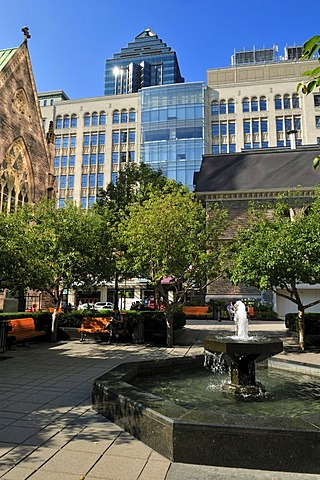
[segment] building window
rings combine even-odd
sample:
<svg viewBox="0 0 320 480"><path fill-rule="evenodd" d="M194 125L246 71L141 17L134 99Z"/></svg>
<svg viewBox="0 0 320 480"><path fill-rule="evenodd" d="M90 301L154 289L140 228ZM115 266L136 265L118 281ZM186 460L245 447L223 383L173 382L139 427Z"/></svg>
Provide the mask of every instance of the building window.
<svg viewBox="0 0 320 480"><path fill-rule="evenodd" d="M85 134L83 138L84 140L83 144L84 144L85 147L88 147L90 144L90 136L89 134Z"/></svg>
<svg viewBox="0 0 320 480"><path fill-rule="evenodd" d="M121 113L121 123L127 123L128 119L127 111L126 110L122 110Z"/></svg>
<svg viewBox="0 0 320 480"><path fill-rule="evenodd" d="M285 117L285 131L287 132L291 130L292 130L292 118L290 117Z"/></svg>
<svg viewBox="0 0 320 480"><path fill-rule="evenodd" d="M316 116L315 118L315 122L317 130L319 127L320 129L320 116Z"/></svg>
<svg viewBox="0 0 320 480"><path fill-rule="evenodd" d="M284 141L282 140L278 140L277 143L277 147L284 147Z"/></svg>
<svg viewBox="0 0 320 480"><path fill-rule="evenodd" d="M81 185L83 188L87 188L88 186L88 174L82 174L82 178Z"/></svg>
<svg viewBox="0 0 320 480"><path fill-rule="evenodd" d="M59 115L56 119L56 129L61 129L62 127L62 117L60 116Z"/></svg>
<svg viewBox="0 0 320 480"><path fill-rule="evenodd" d="M229 135L234 135L235 133L235 122L233 121L231 122L229 122Z"/></svg>
<svg viewBox="0 0 320 480"><path fill-rule="evenodd" d="M228 113L231 114L235 113L235 103L233 99L230 99L228 102Z"/></svg>
<svg viewBox="0 0 320 480"><path fill-rule="evenodd" d="M74 175L69 175L68 180L68 187L69 189L74 188Z"/></svg>
<svg viewBox="0 0 320 480"><path fill-rule="evenodd" d="M129 112L129 122L135 122L136 120L136 114L135 110L131 109Z"/></svg>
<svg viewBox="0 0 320 480"><path fill-rule="evenodd" d="M126 162L127 158L126 157L126 152L121 152L120 155L120 162Z"/></svg>
<svg viewBox="0 0 320 480"><path fill-rule="evenodd" d="M60 162L60 158L59 156L55 156L54 159L54 168L59 168Z"/></svg>
<svg viewBox="0 0 320 480"><path fill-rule="evenodd" d="M76 128L77 126L77 117L76 115L72 115L71 118L71 128Z"/></svg>
<svg viewBox="0 0 320 480"><path fill-rule="evenodd" d="M261 98L260 96L260 111L266 111L267 109L267 101L266 97L262 96Z"/></svg>
<svg viewBox="0 0 320 480"><path fill-rule="evenodd" d="M90 157L90 165L96 165L97 158L96 154L91 154Z"/></svg>
<svg viewBox="0 0 320 480"><path fill-rule="evenodd" d="M103 110L102 112L100 112L99 120L99 124L101 125L105 125L106 123L106 114Z"/></svg>
<svg viewBox="0 0 320 480"><path fill-rule="evenodd" d="M221 153L226 154L224 153L228 153L227 146L226 144L222 144L221 147Z"/></svg>
<svg viewBox="0 0 320 480"><path fill-rule="evenodd" d="M226 106L226 102L225 100L221 100L220 103L220 114L226 114L227 112Z"/></svg>
<svg viewBox="0 0 320 480"><path fill-rule="evenodd" d="M56 136L55 139L55 149L59 149L61 148L61 144L62 138L60 136Z"/></svg>
<svg viewBox="0 0 320 480"><path fill-rule="evenodd" d="M128 132L126 131L121 131L121 144L126 143L127 143L128 136Z"/></svg>
<svg viewBox="0 0 320 480"><path fill-rule="evenodd" d="M244 143L244 149L246 150L251 149L251 143Z"/></svg>
<svg viewBox="0 0 320 480"><path fill-rule="evenodd" d="M282 132L283 130L283 118L281 117L277 117L276 120L276 131L278 132Z"/></svg>
<svg viewBox="0 0 320 480"><path fill-rule="evenodd" d="M99 153L98 156L98 163L99 165L103 165L104 163L104 153Z"/></svg>
<svg viewBox="0 0 320 480"><path fill-rule="evenodd" d="M113 145L118 144L119 144L119 133L118 131L114 131L113 133L112 131L112 143Z"/></svg>
<svg viewBox="0 0 320 480"><path fill-rule="evenodd" d="M118 164L118 160L119 156L118 152L113 152L112 155L112 164Z"/></svg>
<svg viewBox="0 0 320 480"><path fill-rule="evenodd" d="M105 133L99 133L99 145L105 145Z"/></svg>
<svg viewBox="0 0 320 480"><path fill-rule="evenodd" d="M62 146L64 149L68 148L69 142L69 137L67 136L63 136L63 142Z"/></svg>
<svg viewBox="0 0 320 480"><path fill-rule="evenodd" d="M235 153L236 151L236 144L231 144L230 142L229 147L229 152L231 153Z"/></svg>
<svg viewBox="0 0 320 480"><path fill-rule="evenodd" d="M256 97L252 97L251 102L251 111L254 112L258 111L258 99Z"/></svg>
<svg viewBox="0 0 320 480"><path fill-rule="evenodd" d="M60 198L59 201L59 206L60 210L62 208L64 208L65 204L65 198Z"/></svg>
<svg viewBox="0 0 320 480"><path fill-rule="evenodd" d="M292 107L293 109L300 108L300 106L299 95L297 94L293 94L292 97Z"/></svg>
<svg viewBox="0 0 320 480"><path fill-rule="evenodd" d="M261 119L261 132L263 133L267 133L268 131L268 120L266 119Z"/></svg>
<svg viewBox="0 0 320 480"><path fill-rule="evenodd" d="M95 197L93 196L89 196L88 200L89 206L93 205L95 201Z"/></svg>
<svg viewBox="0 0 320 480"><path fill-rule="evenodd" d="M98 124L98 122L99 118L97 113L95 111L92 115L91 124L93 126L97 126Z"/></svg>
<svg viewBox="0 0 320 480"><path fill-rule="evenodd" d="M65 189L66 187L66 175L61 175L60 178L60 189Z"/></svg>
<svg viewBox="0 0 320 480"><path fill-rule="evenodd" d="M291 108L291 104L290 97L287 93L285 96L284 94L283 103L283 108L285 109L289 109Z"/></svg>
<svg viewBox="0 0 320 480"><path fill-rule="evenodd" d="M83 166L88 166L89 164L89 156L88 154L84 154L83 156L82 163Z"/></svg>
<svg viewBox="0 0 320 480"><path fill-rule="evenodd" d="M84 116L84 125L85 127L90 126L90 114L88 113L87 112Z"/></svg>
<svg viewBox="0 0 320 480"><path fill-rule="evenodd" d="M75 135L71 135L70 138L70 147L72 148L76 147L76 137Z"/></svg>
<svg viewBox="0 0 320 480"><path fill-rule="evenodd" d="M50 105L53 106L54 105L54 101L52 98L50 101Z"/></svg>
<svg viewBox="0 0 320 480"><path fill-rule="evenodd" d="M47 106L47 101L46 98L43 102L43 106Z"/></svg>
<svg viewBox="0 0 320 480"><path fill-rule="evenodd" d="M135 143L135 130L130 130L129 133L129 143Z"/></svg>
<svg viewBox="0 0 320 480"><path fill-rule="evenodd" d="M218 115L219 113L219 105L218 100L217 102L216 100L212 102L211 107L211 114L214 115Z"/></svg>
<svg viewBox="0 0 320 480"><path fill-rule="evenodd" d="M65 115L63 119L63 128L70 128L70 119L69 115Z"/></svg>
<svg viewBox="0 0 320 480"><path fill-rule="evenodd" d="M219 154L219 146L217 145L212 145L212 154Z"/></svg>
<svg viewBox="0 0 320 480"><path fill-rule="evenodd" d="M68 157L66 156L62 156L61 161L61 165L63 168L67 167L68 163Z"/></svg>
<svg viewBox="0 0 320 480"><path fill-rule="evenodd" d="M89 187L91 188L95 188L96 184L96 176L93 172L93 174L90 174L89 177Z"/></svg>
<svg viewBox="0 0 320 480"><path fill-rule="evenodd" d="M219 136L219 124L218 122L214 122L213 124L212 122L212 136Z"/></svg>
<svg viewBox="0 0 320 480"><path fill-rule="evenodd" d="M251 125L250 120L244 120L243 125L245 135L246 134L250 134L251 132Z"/></svg>
<svg viewBox="0 0 320 480"><path fill-rule="evenodd" d="M96 134L92 134L91 137L91 145L93 146L97 146L98 139L98 135Z"/></svg>
<svg viewBox="0 0 320 480"><path fill-rule="evenodd" d="M259 120L252 120L252 133L259 133Z"/></svg>
<svg viewBox="0 0 320 480"><path fill-rule="evenodd" d="M118 124L119 122L119 111L115 110L113 113L113 124Z"/></svg>
<svg viewBox="0 0 320 480"><path fill-rule="evenodd" d="M134 162L135 160L135 151L130 151L128 152L129 162Z"/></svg>
<svg viewBox="0 0 320 480"><path fill-rule="evenodd" d="M223 135L227 135L227 122L221 122L220 125L220 134Z"/></svg>
<svg viewBox="0 0 320 480"><path fill-rule="evenodd" d="M116 184L117 183L118 173L116 172L112 172L111 176L111 180L112 184Z"/></svg>
<svg viewBox="0 0 320 480"><path fill-rule="evenodd" d="M75 165L75 155L70 155L69 158L69 165L70 167L74 167Z"/></svg>
<svg viewBox="0 0 320 480"><path fill-rule="evenodd" d="M97 177L97 187L102 188L103 188L104 182L104 175L103 173L99 173Z"/></svg>
<svg viewBox="0 0 320 480"><path fill-rule="evenodd" d="M87 198L85 197L81 197L81 204L82 208L86 209L87 207Z"/></svg>
<svg viewBox="0 0 320 480"><path fill-rule="evenodd" d="M249 112L250 110L249 104L249 100L248 98L244 98L242 102L242 108L243 112Z"/></svg>
<svg viewBox="0 0 320 480"><path fill-rule="evenodd" d="M282 109L282 99L280 95L277 95L274 100L275 102L275 109L277 110Z"/></svg>

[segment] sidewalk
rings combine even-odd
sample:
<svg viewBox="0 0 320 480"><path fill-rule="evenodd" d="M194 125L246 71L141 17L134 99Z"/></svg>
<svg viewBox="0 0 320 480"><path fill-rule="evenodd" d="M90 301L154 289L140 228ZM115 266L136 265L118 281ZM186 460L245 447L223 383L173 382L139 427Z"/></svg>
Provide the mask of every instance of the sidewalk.
<svg viewBox="0 0 320 480"><path fill-rule="evenodd" d="M82 343L78 341L62 342L57 344L43 343L32 343L29 347L17 346L15 350L7 352L0 357L0 464L0 480L80 480L230 480L235 479L244 480L319 480L319 475L247 470L172 463L95 412L91 408L91 387L94 379L123 362L132 362L145 359L198 354L203 352L203 338L212 332L232 331L233 326L230 322L200 321L189 322L176 339L177 346L170 348L141 345L108 345L87 341ZM280 335L288 349L278 357L320 366L320 353L299 354L290 338L286 337L285 327L281 321L268 322L255 322L250 324L250 332Z"/></svg>

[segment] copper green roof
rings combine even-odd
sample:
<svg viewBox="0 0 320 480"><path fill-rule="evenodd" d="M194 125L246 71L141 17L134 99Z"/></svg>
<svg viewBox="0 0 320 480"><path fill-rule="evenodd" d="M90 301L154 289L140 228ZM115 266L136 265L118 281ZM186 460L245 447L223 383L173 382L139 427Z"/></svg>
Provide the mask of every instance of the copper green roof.
<svg viewBox="0 0 320 480"><path fill-rule="evenodd" d="M0 50L0 71L2 70L7 63L12 57L17 50L17 48L11 48L13 49Z"/></svg>

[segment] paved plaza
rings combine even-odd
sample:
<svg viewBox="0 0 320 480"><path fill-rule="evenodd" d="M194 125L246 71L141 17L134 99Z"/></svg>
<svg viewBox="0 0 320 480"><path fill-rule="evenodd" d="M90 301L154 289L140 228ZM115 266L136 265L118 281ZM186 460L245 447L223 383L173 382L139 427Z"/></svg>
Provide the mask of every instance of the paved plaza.
<svg viewBox="0 0 320 480"><path fill-rule="evenodd" d="M230 322L222 322L193 320L177 335L175 347L169 348L147 345L119 344L109 345L88 341L81 343L77 340L57 343L31 343L27 346L16 346L14 350L2 354L0 364L0 480L7 480L125 480L288 480L320 480L320 475L274 472L172 463L91 409L91 390L93 380L123 362L132 362L148 359L199 354L203 353L203 338L213 332L232 331L233 327ZM249 332L280 335L287 349L278 356L312 365L320 365L320 353L314 352L299 354L291 338L286 336L286 330L283 321L261 322L250 322Z"/></svg>

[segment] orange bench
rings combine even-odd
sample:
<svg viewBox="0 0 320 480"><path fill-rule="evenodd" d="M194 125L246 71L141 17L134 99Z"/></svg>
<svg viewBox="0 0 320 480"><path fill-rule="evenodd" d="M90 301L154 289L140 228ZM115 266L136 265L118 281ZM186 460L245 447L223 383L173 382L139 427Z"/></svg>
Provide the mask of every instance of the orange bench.
<svg viewBox="0 0 320 480"><path fill-rule="evenodd" d="M80 334L80 341L84 341L86 335L91 334L99 334L100 338L103 333L106 333L106 328L110 322L110 318L102 317L84 317L82 321L81 328L77 329Z"/></svg>
<svg viewBox="0 0 320 480"><path fill-rule="evenodd" d="M184 306L182 309L184 314L185 313L188 316L192 316L203 315L207 314L209 310L209 307L207 306Z"/></svg>
<svg viewBox="0 0 320 480"><path fill-rule="evenodd" d="M25 341L38 337L46 335L46 330L35 330L35 322L33 318L21 318L19 319L12 319L8 321L8 326L10 329L8 332L7 336L9 348L10 348L11 344L15 342L21 342L25 343Z"/></svg>

